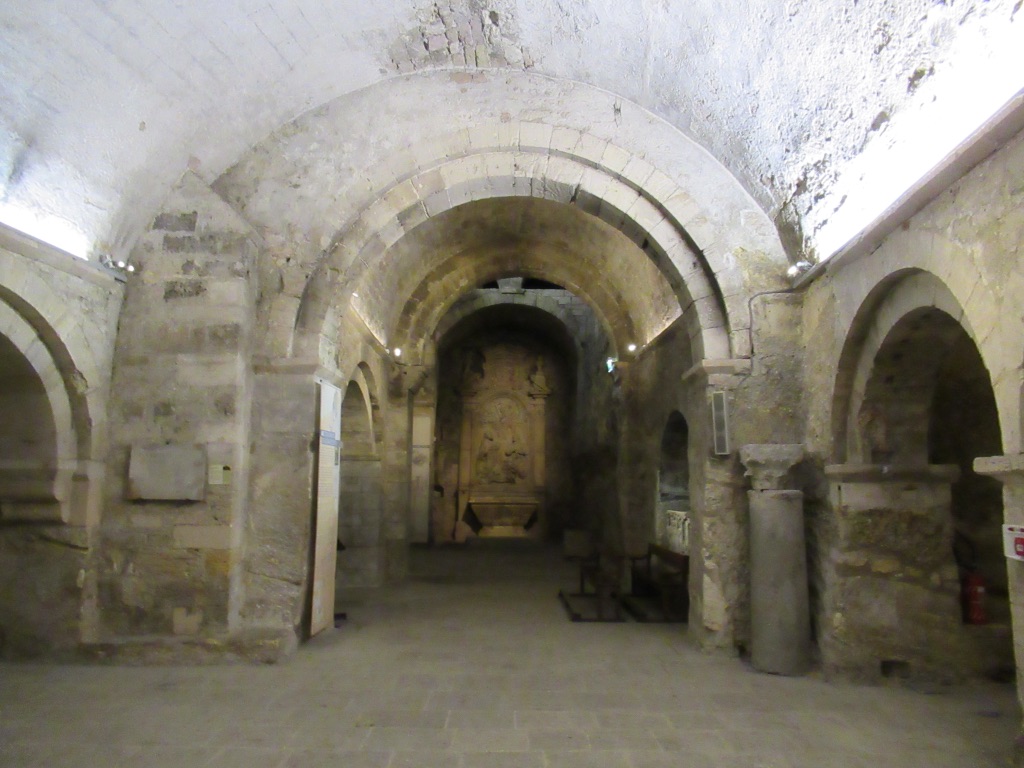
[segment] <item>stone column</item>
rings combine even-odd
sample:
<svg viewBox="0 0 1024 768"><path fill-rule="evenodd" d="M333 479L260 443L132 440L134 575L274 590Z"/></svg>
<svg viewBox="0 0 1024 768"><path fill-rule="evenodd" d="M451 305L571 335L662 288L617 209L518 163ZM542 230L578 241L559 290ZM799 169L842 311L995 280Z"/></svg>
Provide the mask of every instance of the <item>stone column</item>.
<svg viewBox="0 0 1024 768"><path fill-rule="evenodd" d="M1024 525L1024 454L976 458L974 464L974 472L995 478L1003 484L1004 520L1007 525ZM1024 701L1024 678L1021 661L1024 656L1024 561L1008 559L1007 564L1015 658L1016 658L1018 700ZM1024 726L1022 726L1016 741L1014 765L1024 768Z"/></svg>
<svg viewBox="0 0 1024 768"><path fill-rule="evenodd" d="M748 492L750 515L751 633L752 666L759 671L788 675L802 674L809 668L811 655L809 606L802 492L783 488L790 471L804 457L803 445L744 445L740 450L740 458L751 480L752 490Z"/></svg>

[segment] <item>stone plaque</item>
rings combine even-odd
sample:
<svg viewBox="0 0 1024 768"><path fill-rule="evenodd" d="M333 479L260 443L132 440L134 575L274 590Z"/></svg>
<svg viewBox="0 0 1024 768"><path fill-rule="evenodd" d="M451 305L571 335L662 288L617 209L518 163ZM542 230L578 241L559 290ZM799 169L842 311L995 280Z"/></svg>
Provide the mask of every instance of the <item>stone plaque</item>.
<svg viewBox="0 0 1024 768"><path fill-rule="evenodd" d="M205 448L197 445L160 445L154 446L138 445L131 448L127 494L128 500L151 501L204 501L207 475L207 462Z"/></svg>

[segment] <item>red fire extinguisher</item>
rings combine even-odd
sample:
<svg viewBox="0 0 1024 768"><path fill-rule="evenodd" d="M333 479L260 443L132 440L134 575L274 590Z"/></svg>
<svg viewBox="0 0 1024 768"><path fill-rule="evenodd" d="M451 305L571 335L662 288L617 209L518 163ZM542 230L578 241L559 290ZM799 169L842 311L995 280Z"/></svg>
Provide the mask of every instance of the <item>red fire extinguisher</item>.
<svg viewBox="0 0 1024 768"><path fill-rule="evenodd" d="M966 624L978 625L988 623L988 617L985 608L985 598L986 588L981 574L976 571L971 571L966 574L963 585L963 601Z"/></svg>

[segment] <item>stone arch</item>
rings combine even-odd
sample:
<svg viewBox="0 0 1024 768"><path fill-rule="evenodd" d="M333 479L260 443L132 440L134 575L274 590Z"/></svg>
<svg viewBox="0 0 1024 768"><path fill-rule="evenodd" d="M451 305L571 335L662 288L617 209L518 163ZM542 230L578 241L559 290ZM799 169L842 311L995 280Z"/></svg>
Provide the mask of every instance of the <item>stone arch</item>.
<svg viewBox="0 0 1024 768"><path fill-rule="evenodd" d="M432 336L435 343L445 336L449 330L459 324L461 320L489 307L495 305L495 301L490 297L483 295L478 295L467 301L452 305L435 325L433 331ZM562 312L562 306L556 298L544 295L534 296L527 299L525 294L520 295L513 294L501 297L501 303L516 306L535 308L555 317L561 318ZM579 355L578 343L574 342Z"/></svg>
<svg viewBox="0 0 1024 768"><path fill-rule="evenodd" d="M64 388L70 401L80 460L97 460L104 452L109 373L103 372L109 361L97 359L95 340L90 338L81 318L49 284L20 260L5 260L0 271L0 301L5 302L31 326L42 344L47 349L64 382Z"/></svg>
<svg viewBox="0 0 1024 768"><path fill-rule="evenodd" d="M1005 451L1019 452L1024 425L1021 368L1024 357L1024 339L1011 334L1008 325L998 322L1006 308L998 293L983 276L978 266L979 254L963 244L934 233L911 229L895 231L870 259L861 259L836 272L837 281L847 269L856 271L856 278L843 280L844 291L832 297L838 320L837 337L845 340L836 350L833 367L837 374L833 382L830 423L822 428L831 444L829 453L834 461L845 461L846 443L845 426L853 371L857 370L866 336L877 320L875 313L883 300L899 300L905 289L918 285L920 307L941 300L949 314L960 322L977 346L991 378L996 396ZM930 287L915 283L903 286L903 279L918 274L929 275ZM892 294L898 289L902 292L893 299ZM936 298L929 297L934 290Z"/></svg>
<svg viewBox="0 0 1024 768"><path fill-rule="evenodd" d="M336 587L367 586L379 584L383 578L381 541L382 511L381 464L379 416L375 418L374 402L376 397L372 388L372 373L366 363L362 362L356 368L343 391L341 425L341 435L338 546L339 550L336 569Z"/></svg>
<svg viewBox="0 0 1024 768"><path fill-rule="evenodd" d="M935 311L960 324L977 345L977 338L956 297L935 275L916 269L907 269L891 274L871 291L861 306L840 357L833 397L833 456L837 461L870 460L869 451L860 441L861 430L858 425L874 366L880 350L895 328L908 316ZM923 373L928 367L923 360Z"/></svg>
<svg viewBox="0 0 1024 768"><path fill-rule="evenodd" d="M742 282L726 255L716 250L714 233L694 199L657 168L608 142L586 134L540 124L524 123L500 127L487 126L454 134L448 140L425 147L413 173L378 190L374 200L343 225L310 274L297 316L294 342L287 346L300 356L315 348L315 337L330 311L344 311L352 285L407 233L431 217L468 202L498 197L535 197L576 206L619 230L656 262L677 293L699 357L722 358L730 356L729 333L748 328L750 322L725 298L742 292ZM550 144L556 131L571 133L571 151L553 150Z"/></svg>
<svg viewBox="0 0 1024 768"><path fill-rule="evenodd" d="M1001 549L1002 494L998 482L972 471L975 457L1002 453L1003 443L996 395L977 329L953 291L936 275L918 268L894 271L870 290L856 315L838 370L833 417L833 456L844 463L827 467L835 531L833 543L844 571L824 565L822 650L827 666L855 668L859 674L882 675L895 664L926 677L946 679L968 673L989 673L1013 662L1009 633L966 632L959 627L968 617L959 600L967 575L980 574L1005 598L1007 581ZM1001 621L1009 623L1009 602L992 600ZM837 639L847 634L868 639L859 650ZM902 617L901 632L892 633L885 617L895 612ZM852 607L870 603L878 612L860 615ZM845 613L843 623L831 621L829 612Z"/></svg>
<svg viewBox="0 0 1024 768"><path fill-rule="evenodd" d="M10 392L0 392L0 397L18 397L13 390L17 378L26 385L24 403L10 402L11 412L3 417L5 437L19 445L7 444L0 459L3 465L1 499L3 519L85 523L88 489L83 481L87 474L80 462L88 459L91 438L87 405L74 388L76 370L67 368L70 357L53 330L42 324L42 319L36 312L33 323L7 301L0 300L0 331L7 363L4 367L3 378ZM37 429L23 422L27 412L42 420Z"/></svg>
<svg viewBox="0 0 1024 768"><path fill-rule="evenodd" d="M437 327L460 298L455 291L447 290L456 282L467 279L466 272L458 274L428 276L422 283L431 286L431 293L444 297L438 302L418 303L414 298L407 302L394 336L394 344L421 352L425 351L433 329ZM544 279L552 279L586 302L595 313L612 345L612 355L617 357L627 344L637 338L636 326L626 312L618 312L609 316L608 308L613 305L613 297L600 286L586 287L564 274L547 272ZM501 263L500 254L496 259L480 263L471 273L471 280L476 284L482 284L514 274L533 278L541 273L532 266L517 262L515 267L507 267Z"/></svg>
<svg viewBox="0 0 1024 768"><path fill-rule="evenodd" d="M357 365L356 369L350 378L358 384L369 410L370 427L372 432L373 452L379 459L383 449L384 436L383 423L380 410L380 396L376 378L370 365L363 360Z"/></svg>

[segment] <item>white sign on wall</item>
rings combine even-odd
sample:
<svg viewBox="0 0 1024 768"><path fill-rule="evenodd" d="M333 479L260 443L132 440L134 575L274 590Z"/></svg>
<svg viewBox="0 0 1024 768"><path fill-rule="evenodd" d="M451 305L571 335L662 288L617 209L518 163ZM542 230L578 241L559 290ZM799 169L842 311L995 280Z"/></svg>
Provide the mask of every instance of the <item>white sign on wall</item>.
<svg viewBox="0 0 1024 768"><path fill-rule="evenodd" d="M1004 543L1004 553L1007 558L1024 561L1024 525L1003 525Z"/></svg>

